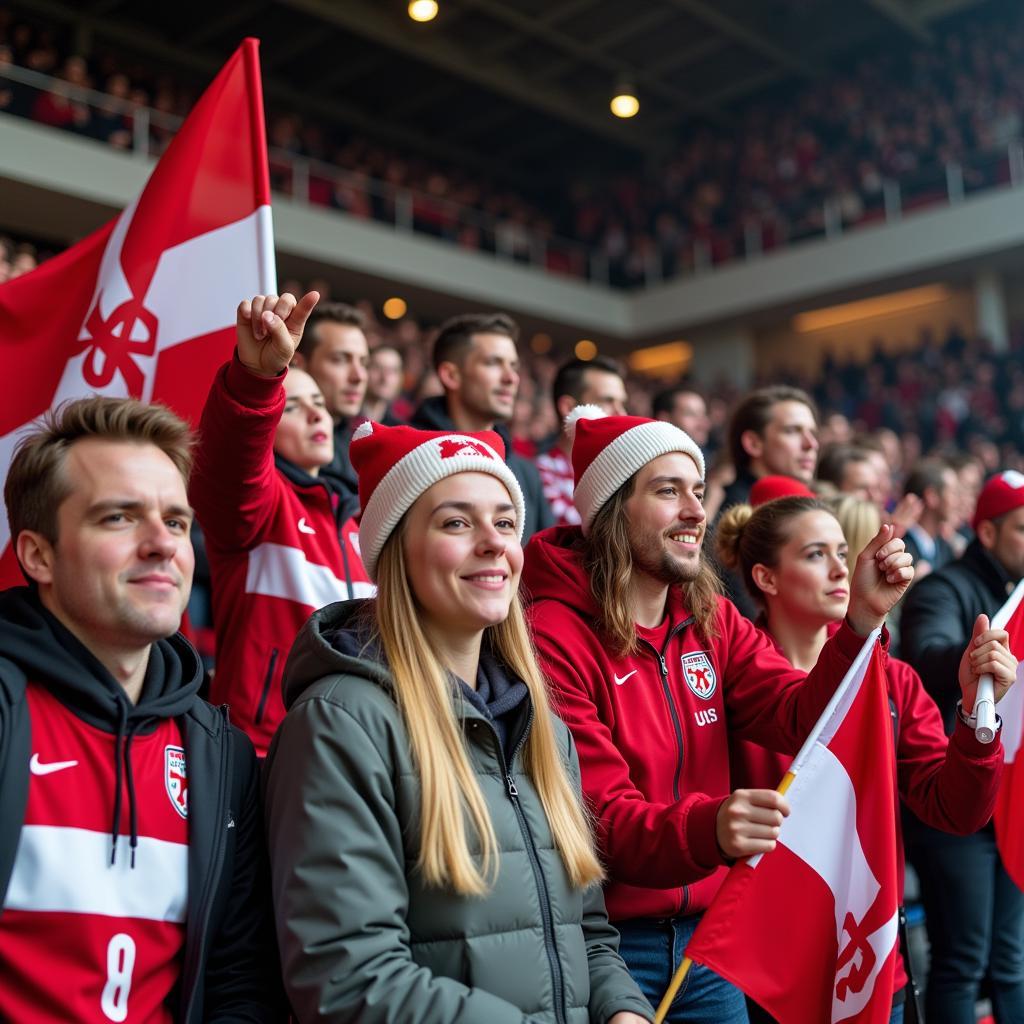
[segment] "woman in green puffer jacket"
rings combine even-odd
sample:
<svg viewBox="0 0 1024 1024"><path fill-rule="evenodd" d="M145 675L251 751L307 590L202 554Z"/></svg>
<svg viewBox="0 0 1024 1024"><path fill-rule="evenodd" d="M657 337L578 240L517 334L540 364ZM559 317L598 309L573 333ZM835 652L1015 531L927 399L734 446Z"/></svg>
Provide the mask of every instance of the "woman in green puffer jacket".
<svg viewBox="0 0 1024 1024"><path fill-rule="evenodd" d="M264 786L278 936L285 982L297 1020L400 1024L639 1024L654 1017L617 953L618 935L607 921L599 883L602 875L580 799L579 766L569 732L551 712L516 594L522 563L523 498L495 433L460 435L366 424L354 434L350 453L360 478L360 544L366 570L379 586L378 598L329 606L312 616L294 646L284 674L286 717L270 749Z"/></svg>

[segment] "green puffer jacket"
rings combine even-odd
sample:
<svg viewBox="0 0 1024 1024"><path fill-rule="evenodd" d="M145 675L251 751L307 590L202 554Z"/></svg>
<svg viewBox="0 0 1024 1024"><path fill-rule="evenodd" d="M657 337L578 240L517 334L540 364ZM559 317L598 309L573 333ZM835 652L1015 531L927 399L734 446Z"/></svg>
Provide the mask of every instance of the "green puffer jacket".
<svg viewBox="0 0 1024 1024"><path fill-rule="evenodd" d="M266 816L278 934L286 986L297 1020L391 1024L605 1024L615 1012L630 1010L650 1020L654 1015L617 954L618 934L608 922L599 886L583 891L572 888L556 850L538 796L516 750L507 769L493 725L466 701L457 701L472 759L490 810L500 850L500 874L486 897L463 897L421 884L415 868L419 850L420 785L388 671L379 662L342 654L324 635L351 625L362 601L328 605L309 619L292 650L285 672L285 703L289 710L270 747L265 776ZM568 729L555 719L558 740L578 791L580 769ZM358 651L354 633L347 633L337 645Z"/></svg>

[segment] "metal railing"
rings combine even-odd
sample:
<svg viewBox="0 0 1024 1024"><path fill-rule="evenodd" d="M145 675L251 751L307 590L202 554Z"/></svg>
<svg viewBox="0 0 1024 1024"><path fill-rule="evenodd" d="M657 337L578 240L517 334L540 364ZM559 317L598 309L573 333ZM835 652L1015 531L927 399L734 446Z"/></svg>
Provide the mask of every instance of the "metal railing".
<svg viewBox="0 0 1024 1024"><path fill-rule="evenodd" d="M615 287L647 286L681 277L705 274L730 263L760 259L764 254L813 238L835 239L866 224L896 223L908 212L938 205L957 205L975 193L997 187L1024 186L1024 141L1016 137L1000 148L943 165L927 165L897 178L879 179L876 188L809 198L773 217L749 219L733 228L692 232L667 244L652 240L613 260L603 245L592 246L537 229L511 218L497 217L428 190L389 184L358 171L272 147L268 151L272 188L297 202L332 208L351 216L391 225L397 232L429 236L500 260ZM183 118L11 64L0 64L0 112L12 113L115 145L142 160L158 156L182 123ZM39 105L42 97L49 97L44 114L41 118Z"/></svg>

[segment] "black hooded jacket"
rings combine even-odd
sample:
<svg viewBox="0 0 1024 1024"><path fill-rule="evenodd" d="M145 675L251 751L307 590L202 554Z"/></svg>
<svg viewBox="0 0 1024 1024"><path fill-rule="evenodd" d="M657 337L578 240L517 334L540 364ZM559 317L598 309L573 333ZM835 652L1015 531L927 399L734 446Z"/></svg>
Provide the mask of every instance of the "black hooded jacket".
<svg viewBox="0 0 1024 1024"><path fill-rule="evenodd" d="M538 472L534 464L513 451L511 438L506 428L498 423L493 429L498 433L505 445L506 463L517 479L523 492L525 507L525 518L523 540L524 545L534 533L555 525L555 520L544 494ZM449 415L446 398L442 396L427 399L421 404L410 420L410 425L420 429L460 433Z"/></svg>
<svg viewBox="0 0 1024 1024"><path fill-rule="evenodd" d="M31 728L26 692L29 681L41 684L82 721L118 736L117 792L111 795L113 833L125 799L129 805L132 856L136 843L130 736L151 731L161 720L174 718L181 731L189 772L188 900L185 944L174 1019L185 1024L204 1022L275 1022L284 1019L270 905L255 756L247 737L228 723L226 708L215 709L196 696L203 677L198 653L180 634L153 644L139 703L132 705L123 688L86 647L43 607L32 589L18 588L0 594L0 910L12 875L28 795Z"/></svg>

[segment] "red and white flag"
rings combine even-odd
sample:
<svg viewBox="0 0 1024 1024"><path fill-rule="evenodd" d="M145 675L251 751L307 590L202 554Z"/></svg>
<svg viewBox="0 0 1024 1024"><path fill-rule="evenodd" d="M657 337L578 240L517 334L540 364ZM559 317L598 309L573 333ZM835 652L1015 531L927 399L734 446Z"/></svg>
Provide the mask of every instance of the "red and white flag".
<svg viewBox="0 0 1024 1024"><path fill-rule="evenodd" d="M733 982L783 1024L851 1023L884 1024L890 1019L898 944L898 894L894 749L885 675L876 633L872 633L791 767L792 782L787 792L791 813L783 825L775 851L736 863L688 945L687 956Z"/></svg>
<svg viewBox="0 0 1024 1024"><path fill-rule="evenodd" d="M1024 623L1024 582L1021 582L1003 607L992 618L992 626L1005 628L1009 634L1009 647L1019 661L1016 681L998 705L998 711L1002 720L1001 735L1004 751L1004 767L994 817L997 845L1004 867L1017 886L1024 891L1024 749Z"/></svg>
<svg viewBox="0 0 1024 1024"><path fill-rule="evenodd" d="M0 286L0 348L7 381L0 404L0 476L5 477L15 445L26 428L57 403L93 393L162 402L196 423L215 371L232 353L237 303L244 297L276 290L268 165L257 40L246 39L206 90L153 171L142 193L113 221L31 273ZM21 583L4 514L0 519L0 588Z"/></svg>

